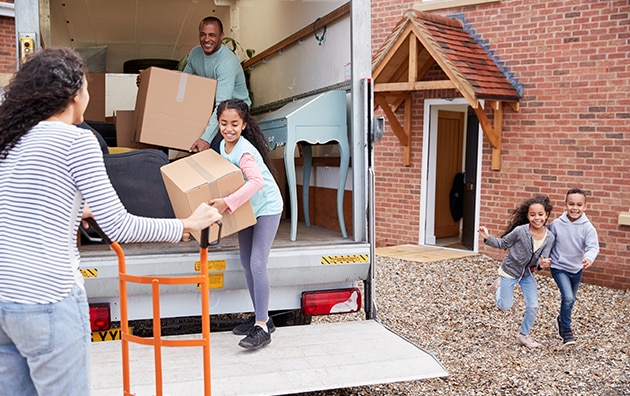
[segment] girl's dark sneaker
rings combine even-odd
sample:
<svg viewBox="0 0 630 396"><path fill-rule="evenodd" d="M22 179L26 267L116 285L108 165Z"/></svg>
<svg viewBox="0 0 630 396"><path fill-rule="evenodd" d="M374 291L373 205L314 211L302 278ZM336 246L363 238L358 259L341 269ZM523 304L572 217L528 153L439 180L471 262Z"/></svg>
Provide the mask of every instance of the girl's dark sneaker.
<svg viewBox="0 0 630 396"><path fill-rule="evenodd" d="M233 328L233 334L238 335L248 335L253 329L255 325L256 319L255 321L255 316L251 316L248 320L241 324L240 324ZM275 330L275 326L272 319L269 318L266 323L269 333L273 333Z"/></svg>
<svg viewBox="0 0 630 396"><path fill-rule="evenodd" d="M257 349L264 346L269 344L271 342L271 338L270 333L265 331L262 327L255 325L252 331L248 335L239 342L239 346L248 349Z"/></svg>

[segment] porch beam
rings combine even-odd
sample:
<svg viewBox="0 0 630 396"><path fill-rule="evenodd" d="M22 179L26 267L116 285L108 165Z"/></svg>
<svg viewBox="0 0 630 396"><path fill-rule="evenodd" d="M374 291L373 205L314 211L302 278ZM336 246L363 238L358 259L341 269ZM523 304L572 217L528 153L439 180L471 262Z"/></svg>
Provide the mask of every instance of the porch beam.
<svg viewBox="0 0 630 396"><path fill-rule="evenodd" d="M374 88L374 92L406 92L441 89L457 89L456 85L450 80L439 80L435 81L418 81L406 82L384 83L375 84Z"/></svg>
<svg viewBox="0 0 630 396"><path fill-rule="evenodd" d="M493 126L485 113L483 107L480 106L476 107L472 107L479 121L481 127L486 137L493 148L497 148L499 144L496 138Z"/></svg>
<svg viewBox="0 0 630 396"><path fill-rule="evenodd" d="M411 165L411 134L412 112L412 99L410 95L405 99L404 114L404 133L405 131L407 141L404 148L403 161L403 165L407 167Z"/></svg>
<svg viewBox="0 0 630 396"><path fill-rule="evenodd" d="M400 124L394 113L391 109L388 103L384 97L380 95L374 95L375 104L382 109L395 135L403 146L407 147L409 140L406 134L404 128Z"/></svg>
<svg viewBox="0 0 630 396"><path fill-rule="evenodd" d="M491 170L501 170L501 153L502 137L503 115L504 115L503 108L503 102L498 101L498 107L495 108L494 115L494 131L495 137L497 141L497 146L493 147L492 151Z"/></svg>

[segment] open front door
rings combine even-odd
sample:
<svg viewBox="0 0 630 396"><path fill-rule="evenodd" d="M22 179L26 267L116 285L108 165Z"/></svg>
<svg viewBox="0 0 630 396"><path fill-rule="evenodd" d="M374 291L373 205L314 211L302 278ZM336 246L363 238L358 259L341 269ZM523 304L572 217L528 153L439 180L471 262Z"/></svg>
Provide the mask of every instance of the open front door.
<svg viewBox="0 0 630 396"><path fill-rule="evenodd" d="M477 166L478 162L479 122L472 108L469 107L467 112L466 143L465 147L466 153L465 157L464 180L463 213L462 238L462 244L470 250L474 250L475 234L475 221L477 188Z"/></svg>
<svg viewBox="0 0 630 396"><path fill-rule="evenodd" d="M464 132L465 112L438 110L438 125L436 161L435 200L435 226L434 230L436 239L447 238L459 238L460 226L460 216L454 216L450 194L458 174L462 169L462 155Z"/></svg>
<svg viewBox="0 0 630 396"><path fill-rule="evenodd" d="M464 100L457 99L453 101L439 100L426 100L425 105L425 114L429 115L425 118L424 133L428 135L424 140L423 151L423 185L420 205L421 211L420 244L442 246L460 249L474 250L476 246L477 204L479 197L477 185L480 156L480 139L482 138L476 114Z"/></svg>

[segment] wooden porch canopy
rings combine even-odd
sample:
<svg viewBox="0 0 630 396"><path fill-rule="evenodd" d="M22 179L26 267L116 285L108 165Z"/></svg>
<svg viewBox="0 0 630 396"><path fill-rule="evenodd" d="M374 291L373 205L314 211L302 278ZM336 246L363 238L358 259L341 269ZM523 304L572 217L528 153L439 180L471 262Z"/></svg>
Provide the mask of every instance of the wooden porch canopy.
<svg viewBox="0 0 630 396"><path fill-rule="evenodd" d="M373 70L375 105L381 107L390 124L394 133L405 148L403 162L405 166L410 165L411 135L412 95L414 91L455 89L465 98L476 113L485 136L493 148L492 157L492 170L500 170L501 141L504 105L508 105L515 111L519 111L519 102L522 96L522 88L480 42L474 35L468 32L464 23L458 19L428 14L410 9L404 16L375 55L373 59ZM404 105L402 126L396 117L395 112ZM492 123L480 101L483 100L486 108L494 110ZM428 73L435 70L436 63L444 73ZM445 76L449 79L435 79L436 75Z"/></svg>

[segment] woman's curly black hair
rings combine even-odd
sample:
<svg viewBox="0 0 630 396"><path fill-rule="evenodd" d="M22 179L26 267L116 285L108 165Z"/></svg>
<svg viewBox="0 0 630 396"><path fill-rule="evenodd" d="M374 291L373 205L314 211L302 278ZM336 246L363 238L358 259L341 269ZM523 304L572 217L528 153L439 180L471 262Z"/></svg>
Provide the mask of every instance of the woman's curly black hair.
<svg viewBox="0 0 630 396"><path fill-rule="evenodd" d="M547 220L553 209L553 207L550 203L549 197L541 195L538 195L534 197L526 200L516 209L512 213L510 220L510 222L502 236L509 234L515 228L520 225L527 224L529 223L528 214L530 206L534 204L539 204L543 206L545 211L547 214Z"/></svg>
<svg viewBox="0 0 630 396"><path fill-rule="evenodd" d="M245 102L239 99L227 99L229 100L222 101L217 108L217 120L226 109L234 109L246 124L246 128L241 133L258 151L261 155L265 164L272 174L275 176L275 169L269 155L269 145L256 120L250 116L249 107Z"/></svg>
<svg viewBox="0 0 630 396"><path fill-rule="evenodd" d="M14 147L22 136L41 121L46 119L62 111L69 105L80 89L83 83L85 74L85 67L82 59L73 49L63 48L51 48L36 52L15 74L5 89L0 107L0 160L6 158L10 149Z"/></svg>

